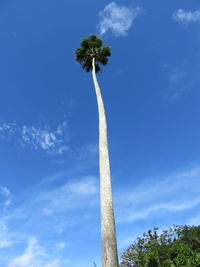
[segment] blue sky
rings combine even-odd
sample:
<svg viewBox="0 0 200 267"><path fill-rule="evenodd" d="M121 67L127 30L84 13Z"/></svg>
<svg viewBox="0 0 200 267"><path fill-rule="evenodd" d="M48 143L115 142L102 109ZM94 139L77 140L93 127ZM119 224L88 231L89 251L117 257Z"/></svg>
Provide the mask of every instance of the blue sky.
<svg viewBox="0 0 200 267"><path fill-rule="evenodd" d="M0 6L0 193L0 267L61 267L65 266L82 267L92 267L94 262L101 266L98 158L98 116L95 95L91 75L81 70L74 60L74 50L79 47L81 39L93 33L100 35L106 44L112 47L112 55L108 65L98 75L107 113L109 144L119 253L145 231L155 226L163 229L175 224L187 224L198 225L200 218L199 208L200 204L200 127L199 120L200 108L199 104L200 92L200 6L198 0L161 1L157 0L98 1L90 0L81 1L29 0L1 0Z"/></svg>

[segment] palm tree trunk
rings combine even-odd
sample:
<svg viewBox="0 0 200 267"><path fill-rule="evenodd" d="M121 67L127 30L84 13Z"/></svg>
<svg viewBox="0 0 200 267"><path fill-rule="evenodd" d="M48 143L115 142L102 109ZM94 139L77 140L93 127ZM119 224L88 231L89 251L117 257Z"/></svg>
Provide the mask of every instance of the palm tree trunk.
<svg viewBox="0 0 200 267"><path fill-rule="evenodd" d="M118 267L119 265L118 260L117 247L115 225L114 214L112 196L112 190L110 172L110 167L108 150L106 118L105 113L104 106L100 90L96 76L95 67L95 57L92 63L93 69L92 73L96 94L98 107L99 117L99 153L100 175L100 193L101 215L101 227L102 249L102 267Z"/></svg>

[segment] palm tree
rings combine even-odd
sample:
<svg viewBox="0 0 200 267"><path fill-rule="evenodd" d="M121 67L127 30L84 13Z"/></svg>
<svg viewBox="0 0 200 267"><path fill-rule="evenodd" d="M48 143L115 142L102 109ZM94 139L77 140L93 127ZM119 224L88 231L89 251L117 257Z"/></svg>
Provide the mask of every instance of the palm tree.
<svg viewBox="0 0 200 267"><path fill-rule="evenodd" d="M118 267L119 265L118 261L117 248L115 225L113 204L112 197L112 190L110 172L110 167L108 150L107 133L107 128L105 111L100 89L98 83L96 76L96 72L100 71L100 66L108 64L108 59L107 57L111 55L111 50L109 46L102 47L102 40L95 35L92 35L88 38L84 38L81 42L81 48L76 49L76 61L81 64L83 69L84 69L88 72L92 69L92 75L96 94L98 107L99 117L99 156L100 178L100 193L101 215L101 228L102 250L102 267Z"/></svg>

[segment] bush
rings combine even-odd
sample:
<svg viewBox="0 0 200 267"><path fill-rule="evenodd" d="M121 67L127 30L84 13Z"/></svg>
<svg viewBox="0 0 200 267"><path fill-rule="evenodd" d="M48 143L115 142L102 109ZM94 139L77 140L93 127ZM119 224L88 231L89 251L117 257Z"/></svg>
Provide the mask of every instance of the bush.
<svg viewBox="0 0 200 267"><path fill-rule="evenodd" d="M163 231L161 234L158 234L158 228L154 228L153 230L149 230L147 233L143 233L143 236L136 239L136 241L126 249L123 253L121 257L122 261L120 265L122 267L182 267L180 266L189 267L200 267L200 226L188 226L174 226L173 227Z"/></svg>

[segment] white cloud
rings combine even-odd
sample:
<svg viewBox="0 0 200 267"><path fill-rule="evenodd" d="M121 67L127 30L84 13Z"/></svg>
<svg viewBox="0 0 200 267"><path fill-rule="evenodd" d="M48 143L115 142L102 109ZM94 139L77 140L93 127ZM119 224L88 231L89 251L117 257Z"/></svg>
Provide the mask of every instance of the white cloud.
<svg viewBox="0 0 200 267"><path fill-rule="evenodd" d="M183 9L179 9L178 11L173 14L173 19L176 21L183 23L187 23L200 21L200 10L197 10L193 12L191 11L184 11Z"/></svg>
<svg viewBox="0 0 200 267"><path fill-rule="evenodd" d="M0 125L0 138L7 141L7 140L11 140L10 139L16 132L16 128L17 126L15 122L13 123L9 123L1 122Z"/></svg>
<svg viewBox="0 0 200 267"><path fill-rule="evenodd" d="M38 260L34 258L42 256L41 248L39 246L36 239L35 238L31 238L30 237L28 246L25 251L22 255L15 258L16 259L11 260L10 267L18 266L23 267L29 266L31 267L35 266L35 263L38 264Z"/></svg>
<svg viewBox="0 0 200 267"><path fill-rule="evenodd" d="M148 180L141 184L135 189L131 190L130 189L126 192L120 193L124 196L125 194L127 198L121 197L119 192L116 197L115 195L116 201L117 215L117 222L131 222L139 220L144 220L148 219L152 217L167 216L172 216L172 214L185 211L191 209L196 208L200 203L200 189L199 184L200 168L198 167L190 170L191 171L182 172L158 179Z"/></svg>
<svg viewBox="0 0 200 267"><path fill-rule="evenodd" d="M94 212L91 211L95 209L98 211L97 207L99 203L99 199L98 195L99 189L98 180L94 177L88 176L66 182L55 180L45 181L45 185L42 183L37 185L28 192L21 193L24 199L23 203L11 211L7 216L9 222L19 221L21 222L18 227L18 231L24 231L22 232L30 231L31 228L36 229L44 235L50 233L61 233L66 230L68 226L72 225L83 224L86 219L87 221L88 215L93 217ZM62 179L66 180L66 173L62 177ZM37 220L39 216L40 220Z"/></svg>
<svg viewBox="0 0 200 267"><path fill-rule="evenodd" d="M143 9L141 7L131 8L124 6L120 6L115 3L116 2L111 2L110 4L106 5L104 9L99 13L100 21L98 27L101 35L105 34L107 31L111 30L114 35L119 36L123 36L127 35L127 31L129 30L137 16L143 13Z"/></svg>
<svg viewBox="0 0 200 267"><path fill-rule="evenodd" d="M15 232L9 233L5 225L2 225L2 236L0 226L0 247L5 248L10 246L14 243L14 248L18 251L22 249L27 240L27 236L31 235L40 237L40 239L45 246L41 246L35 237L29 239L27 248L16 256L11 258L8 251L8 255L6 257L4 266L15 267L60 267L68 265L72 266L69 261L64 259L66 251L65 248L75 241L73 240L68 241L67 229L70 231L68 227L81 225L80 229L86 226L91 217L95 215L93 211L99 210L96 207L99 200L98 193L98 180L92 176L84 177L66 182L66 172L63 181L54 180L44 184L42 182L25 192L20 192L20 199L23 198L23 203L14 206L14 203L6 217L10 229L12 226ZM15 242L14 242L10 243L10 236L14 238ZM9 264L5 264L9 261Z"/></svg>
<svg viewBox="0 0 200 267"><path fill-rule="evenodd" d="M5 248L6 248L10 247L13 243L13 242L10 237L10 233L8 233L7 226L5 220L5 218L1 217L0 220L0 249Z"/></svg>
<svg viewBox="0 0 200 267"><path fill-rule="evenodd" d="M59 187L55 188L51 190L38 192L36 199L34 201L35 203L39 203L40 208L43 212L43 214L48 216L58 214L66 211L94 205L93 197L97 195L98 191L97 179L92 177L84 177L80 180L76 181L67 183Z"/></svg>
<svg viewBox="0 0 200 267"><path fill-rule="evenodd" d="M4 187L0 185L0 202L2 198L2 205L4 210L10 206L12 199L11 193L10 192L8 188L6 187ZM1 201L0 203L1 205Z"/></svg>
<svg viewBox="0 0 200 267"><path fill-rule="evenodd" d="M0 248L7 248L11 246L12 244L12 242L6 239L4 239L0 241Z"/></svg>
<svg viewBox="0 0 200 267"><path fill-rule="evenodd" d="M10 205L12 200L12 196L10 190L6 187L0 185L0 249L8 248L9 247L14 243L11 237L9 232L8 232L6 220L7 219L6 215L5 215Z"/></svg>
<svg viewBox="0 0 200 267"><path fill-rule="evenodd" d="M81 195L90 196L94 195L98 193L97 181L93 177L89 177L89 178L84 179L75 183L68 184L66 187L66 190L67 188L69 192Z"/></svg>
<svg viewBox="0 0 200 267"><path fill-rule="evenodd" d="M29 237L28 245L23 254L15 258L10 260L9 267L61 267L62 261L61 263L61 259L57 258L58 259L51 259L51 257L45 252L43 246L42 248L35 237L31 237L30 239ZM65 264L69 264L70 262L71 261L65 260Z"/></svg>
<svg viewBox="0 0 200 267"><path fill-rule="evenodd" d="M86 227L94 227L90 231L99 231L96 219L99 213L99 183L96 177L81 177L73 179L75 175L72 176L69 182L66 182L68 171L62 176L44 183L39 184L33 187L29 192L21 193L19 198L23 198L23 204L16 206L16 211L10 212L9 223L15 225L18 236L21 243L16 245L21 247L26 239L28 235L34 235L40 236L40 243L34 238L30 239L27 248L20 254L10 261L10 267L22 267L27 266L40 267L56 267L67 266L60 259L60 254L64 255L67 252L68 240L71 247L78 247L77 243L73 245L74 239L69 235L72 234L76 241L79 239L79 232L83 233ZM124 188L120 185L117 193L115 188L114 193L116 212L116 220L120 229L125 221L127 226L126 230L130 227L131 223L142 222L148 223L148 228L152 219L154 224L156 219L160 223L164 219L167 224L170 218L170 224L176 223L174 218L178 213L185 223L184 218L181 214L185 214L189 211L198 209L200 202L200 188L199 183L200 171L200 167L198 166L188 171L183 171L163 177L148 179L133 186L129 183L128 188ZM132 233L123 232L124 245L133 239ZM46 251L53 258L46 258ZM46 244L44 249L40 244ZM71 233L72 225L75 230ZM70 266L77 266L74 262ZM131 236L132 239L126 239ZM87 266L86 264L81 266Z"/></svg>
<svg viewBox="0 0 200 267"><path fill-rule="evenodd" d="M199 87L200 81L199 70L200 72L200 66L199 64L195 64L189 59L185 59L182 63L169 69L168 79L169 83L168 88L168 96L172 99L176 99L192 90L194 90Z"/></svg>
<svg viewBox="0 0 200 267"><path fill-rule="evenodd" d="M77 158L81 160L85 160L85 158L90 158L92 157L93 159L97 159L98 162L97 155L98 157L98 143L94 144L96 143L90 143L88 144L83 146L78 148L79 149L76 149L75 153Z"/></svg>
<svg viewBox="0 0 200 267"><path fill-rule="evenodd" d="M61 250L62 250L67 246L65 245L69 245L65 243L67 242L60 242L56 245L56 249Z"/></svg>
<svg viewBox="0 0 200 267"><path fill-rule="evenodd" d="M131 214L124 220L131 222L142 219L145 219L153 215L155 216L156 213L160 214L178 212L183 211L187 209L190 209L200 204L200 198L198 198L193 201L189 201L181 202L176 203L176 201L160 203L158 204L152 204L141 211L142 210L138 210L132 214Z"/></svg>
<svg viewBox="0 0 200 267"><path fill-rule="evenodd" d="M55 130L52 130L49 126L45 125L39 128L39 127L23 125L24 126L20 127L15 123L0 123L0 138L9 141L13 141L19 144L23 147L28 146L35 150L41 149L46 152L50 154L62 154L69 149L65 143L68 137L67 130L67 124L65 120L63 123L59 124Z"/></svg>
<svg viewBox="0 0 200 267"><path fill-rule="evenodd" d="M188 218L187 224L192 225L200 226L199 225L200 219L200 215L198 212L198 214L193 217L192 216L189 220Z"/></svg>

